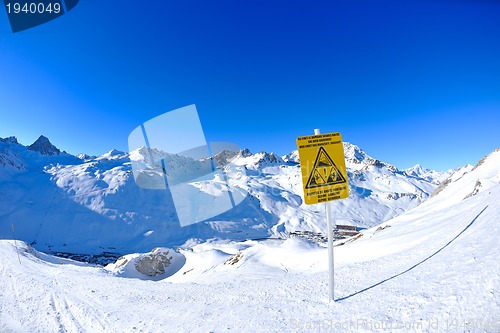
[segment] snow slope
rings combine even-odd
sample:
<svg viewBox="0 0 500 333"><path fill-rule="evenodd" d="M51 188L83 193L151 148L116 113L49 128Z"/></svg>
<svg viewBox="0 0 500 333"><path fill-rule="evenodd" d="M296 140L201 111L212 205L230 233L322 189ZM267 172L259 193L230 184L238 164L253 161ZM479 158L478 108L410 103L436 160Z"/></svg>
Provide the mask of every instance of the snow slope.
<svg viewBox="0 0 500 333"><path fill-rule="evenodd" d="M324 208L320 205L306 206L302 200L302 187L296 151L282 158L272 153L261 152L254 154L244 149L236 162L247 169L246 177L229 179L230 184L248 190L249 196L236 208L202 223L180 228L169 191L141 189L134 183L129 158L139 159L145 154L142 148L129 154L113 150L99 157L92 157L82 154L77 157L62 152L42 136L36 143L28 147L19 144L15 138L0 139L0 239L12 238L11 225L15 225L17 237L31 244L38 250L46 251L97 254L105 252L119 253L144 252L158 246L176 247L193 238L203 241L213 238L239 240L273 237L287 237L290 232L301 230L325 233ZM368 227L377 225L417 205L430 195L437 186L435 178L424 179L417 175L409 175L389 164L372 158L355 145L345 143L346 156L351 196L333 205L337 223ZM171 172L189 161L171 155Z"/></svg>
<svg viewBox="0 0 500 333"><path fill-rule="evenodd" d="M0 332L181 332L332 331L368 332L381 330L419 332L500 332L500 272L498 268L500 227L500 151L495 151L470 171L451 178L442 191L415 208L376 227L364 231L362 238L335 247L335 304L327 301L327 253L324 247L299 239L236 242L216 240L184 246L179 252L185 259L184 264L173 274L159 281L131 275L127 278L113 265L102 267L87 265L41 254L22 242L0 240Z"/></svg>

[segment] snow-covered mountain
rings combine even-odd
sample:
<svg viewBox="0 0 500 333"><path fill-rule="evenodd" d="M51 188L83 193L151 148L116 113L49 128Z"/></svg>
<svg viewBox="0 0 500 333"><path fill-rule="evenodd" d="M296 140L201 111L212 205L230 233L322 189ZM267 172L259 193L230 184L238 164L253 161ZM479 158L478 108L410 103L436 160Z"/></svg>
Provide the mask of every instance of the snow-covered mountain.
<svg viewBox="0 0 500 333"><path fill-rule="evenodd" d="M234 163L246 167L246 176L228 179L229 184L246 190L249 194L243 202L232 210L204 222L180 228L169 191L141 189L135 183L130 162L140 160L146 153L143 148L127 153L113 150L97 158L82 154L76 157L62 152L43 136L28 147L19 144L15 138L0 139L0 238L12 238L11 224L15 226L16 236L41 250L80 253L86 253L147 251L156 246L178 246L191 239L205 240L215 238L238 240L271 237L287 237L290 232L301 231L325 232L324 205L304 205L302 198L302 188L297 151L281 157L271 153L262 152L253 154L247 149L241 151ZM430 196L442 178L449 175L430 171L424 174L399 170L394 166L371 157L354 144L344 143L350 190L350 198L332 203L333 214L337 224L348 224L366 228L377 225L417 205ZM168 156L170 168L167 172L175 172L176 168L191 163L205 163L201 161L190 161L177 156Z"/></svg>
<svg viewBox="0 0 500 333"><path fill-rule="evenodd" d="M451 169L444 172L440 172L426 168L422 167L420 164L416 164L416 165L410 168L402 170L409 176L412 176L424 179L430 182L438 185L445 179L455 172L457 170ZM464 167L469 168L473 167L469 164Z"/></svg>
<svg viewBox="0 0 500 333"><path fill-rule="evenodd" d="M384 223L364 231L355 239L337 242L335 250L335 304L328 301L328 276L327 251L324 246L301 239L246 241L209 240L202 243L186 244L179 249L158 248L148 253L128 254L106 267L95 266L40 253L24 242L11 240L0 240L0 300L0 332L122 332L131 330L149 332L214 331L258 332L333 331L377 332L382 330L420 332L500 332L500 273L498 269L500 226L500 150L495 150L472 168L462 168L442 182L441 190L423 203ZM97 170L100 163L122 166L118 158L95 161ZM293 166L267 163L265 168L284 168ZM95 177L89 176L76 182L80 184ZM268 185L276 173L270 174Z"/></svg>
<svg viewBox="0 0 500 333"><path fill-rule="evenodd" d="M27 148L33 151L37 151L44 155L60 155L61 151L56 147L52 144L48 138L42 135L31 145Z"/></svg>

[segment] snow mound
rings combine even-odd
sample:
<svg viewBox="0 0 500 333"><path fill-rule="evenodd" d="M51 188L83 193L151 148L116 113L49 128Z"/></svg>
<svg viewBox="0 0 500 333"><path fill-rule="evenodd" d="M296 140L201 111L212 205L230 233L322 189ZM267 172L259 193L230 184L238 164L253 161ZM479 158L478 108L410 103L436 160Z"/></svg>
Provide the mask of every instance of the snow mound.
<svg viewBox="0 0 500 333"><path fill-rule="evenodd" d="M323 264L317 264L323 261L322 255L325 251L325 247L313 242L298 238L290 238L285 240L277 239L237 242L213 241L202 243L181 251L186 257L186 263L180 271L166 280L170 282L181 283L204 283L208 284L228 282L234 280L235 276L240 280L253 280L257 278L278 277L291 273L296 274L316 272L323 269Z"/></svg>
<svg viewBox="0 0 500 333"><path fill-rule="evenodd" d="M158 280L166 278L174 274L182 268L186 261L185 256L171 249L165 248L154 248L150 253L138 254L140 253L126 255L119 258L116 263L107 265L105 269L120 277L145 279L154 280Z"/></svg>

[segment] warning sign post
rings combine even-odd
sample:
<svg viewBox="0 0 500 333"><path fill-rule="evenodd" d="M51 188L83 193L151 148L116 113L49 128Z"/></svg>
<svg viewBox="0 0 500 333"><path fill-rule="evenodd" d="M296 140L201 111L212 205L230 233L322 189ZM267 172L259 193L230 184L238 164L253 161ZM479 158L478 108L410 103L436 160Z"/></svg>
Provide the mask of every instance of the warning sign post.
<svg viewBox="0 0 500 333"><path fill-rule="evenodd" d="M333 239L333 220L330 207L330 201L347 198L349 193L348 190L347 176L342 139L340 133L336 133L320 134L320 129L315 129L315 135L311 136L304 136L297 138L297 144L300 162L304 195L304 200L306 204L315 204L324 202L327 225L329 276L330 281L329 286L329 299L334 302L334 262Z"/></svg>
<svg viewBox="0 0 500 333"><path fill-rule="evenodd" d="M340 133L328 133L309 136L304 136L297 138L297 144L300 162L304 193L304 199L306 204L313 204L346 198L350 195L348 191L347 176L342 139Z"/></svg>

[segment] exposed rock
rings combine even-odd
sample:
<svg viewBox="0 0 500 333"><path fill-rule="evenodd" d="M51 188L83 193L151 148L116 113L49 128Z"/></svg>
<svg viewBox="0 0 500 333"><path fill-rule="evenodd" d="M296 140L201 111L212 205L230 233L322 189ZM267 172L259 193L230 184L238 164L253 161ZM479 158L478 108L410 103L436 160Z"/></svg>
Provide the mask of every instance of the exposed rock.
<svg viewBox="0 0 500 333"><path fill-rule="evenodd" d="M243 257L243 254L240 252L237 253L229 258L229 259L224 262L224 265L234 265L240 261Z"/></svg>
<svg viewBox="0 0 500 333"><path fill-rule="evenodd" d="M14 136L9 136L11 137L4 138L0 138L0 142L8 143L13 144L19 144L16 137Z"/></svg>
<svg viewBox="0 0 500 333"><path fill-rule="evenodd" d="M51 156L53 155L57 155L61 154L61 152L58 148L51 144L51 143L48 138L42 135L31 145L27 147L33 151L37 151L41 153L42 154Z"/></svg>
<svg viewBox="0 0 500 333"><path fill-rule="evenodd" d="M156 248L150 253L141 256L136 259L135 264L135 269L139 272L147 276L153 277L155 276L164 274L167 267L171 265L172 256L169 256L170 250L161 250Z"/></svg>
<svg viewBox="0 0 500 333"><path fill-rule="evenodd" d="M477 180L475 184L475 186L472 192L467 195L464 199L464 200L476 195L477 194L478 194L482 186L482 185L480 181L481 180Z"/></svg>
<svg viewBox="0 0 500 333"><path fill-rule="evenodd" d="M17 154L5 149L0 149L0 167L4 167L9 166L15 168L19 170L24 170L27 168L25 164L22 160L20 156Z"/></svg>
<svg viewBox="0 0 500 333"><path fill-rule="evenodd" d="M403 193L393 192L395 193L390 193L387 195L387 199L391 200L397 200L403 197L407 197L411 199L409 200L413 200L417 198L417 194L413 193Z"/></svg>
<svg viewBox="0 0 500 333"><path fill-rule="evenodd" d="M213 159L217 162L216 165L217 167L222 166L224 166L231 162L237 154L237 153L230 150L224 150L220 152L213 156Z"/></svg>
<svg viewBox="0 0 500 333"><path fill-rule="evenodd" d="M448 178L442 182L436 190L431 194L431 198L436 196L437 195L447 187L451 182L451 178Z"/></svg>
<svg viewBox="0 0 500 333"><path fill-rule="evenodd" d="M282 157L283 161L287 162L288 163L296 163L296 164L300 163L299 155L298 154L298 150L294 150L289 154L285 155Z"/></svg>
<svg viewBox="0 0 500 333"><path fill-rule="evenodd" d="M241 151L240 153L242 157L247 157L252 155L251 151L247 148L246 148L242 150Z"/></svg>
<svg viewBox="0 0 500 333"><path fill-rule="evenodd" d="M261 152L255 155L259 157L257 162L256 163L261 166L264 165L271 164L282 163L283 161L281 158L281 157L275 155L274 153Z"/></svg>
<svg viewBox="0 0 500 333"><path fill-rule="evenodd" d="M471 171L475 170L476 169L483 164L484 164L484 163L493 153L500 152L500 148L496 148L493 152L483 157L474 167Z"/></svg>

